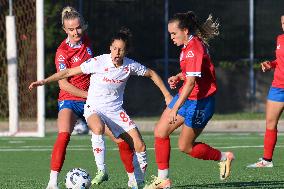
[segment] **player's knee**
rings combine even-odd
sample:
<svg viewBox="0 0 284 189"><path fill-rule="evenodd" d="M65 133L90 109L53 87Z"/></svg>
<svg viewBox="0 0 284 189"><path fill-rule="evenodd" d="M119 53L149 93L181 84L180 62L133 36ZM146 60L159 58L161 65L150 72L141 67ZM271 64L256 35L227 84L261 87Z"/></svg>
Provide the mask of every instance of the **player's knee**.
<svg viewBox="0 0 284 189"><path fill-rule="evenodd" d="M269 119L269 117L266 121L266 127L271 130L276 128L278 120L273 119Z"/></svg>
<svg viewBox="0 0 284 189"><path fill-rule="evenodd" d="M169 136L167 132L163 129L162 128L161 130L159 126L156 126L154 130L154 136L160 138L167 138Z"/></svg>
<svg viewBox="0 0 284 189"><path fill-rule="evenodd" d="M178 146L180 151L187 154L191 153L192 149L192 146L189 146L182 143L178 143L180 144Z"/></svg>
<svg viewBox="0 0 284 189"><path fill-rule="evenodd" d="M102 135L104 133L104 129L103 125L97 124L99 125L94 126L90 126L92 132L97 135Z"/></svg>

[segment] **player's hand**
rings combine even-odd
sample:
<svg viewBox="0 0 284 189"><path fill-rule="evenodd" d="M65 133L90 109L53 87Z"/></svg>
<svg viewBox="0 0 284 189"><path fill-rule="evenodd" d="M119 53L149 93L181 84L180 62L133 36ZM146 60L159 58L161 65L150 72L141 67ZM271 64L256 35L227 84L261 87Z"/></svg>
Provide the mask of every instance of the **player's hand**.
<svg viewBox="0 0 284 189"><path fill-rule="evenodd" d="M173 108L170 112L169 115L169 122L170 124L174 124L177 120L177 110Z"/></svg>
<svg viewBox="0 0 284 189"><path fill-rule="evenodd" d="M165 97L166 106L167 104L168 106L171 101L173 97L171 96L173 95L169 95Z"/></svg>
<svg viewBox="0 0 284 189"><path fill-rule="evenodd" d="M170 86L171 89L175 89L176 87L176 86L180 80L178 76L170 76L172 77L168 78L168 82Z"/></svg>
<svg viewBox="0 0 284 189"><path fill-rule="evenodd" d="M31 90L36 87L41 86L45 84L45 81L43 80L39 80L41 81L32 82L29 86L29 90Z"/></svg>
<svg viewBox="0 0 284 189"><path fill-rule="evenodd" d="M269 61L265 61L261 63L261 67L263 72L264 72L268 71L272 69L272 67Z"/></svg>

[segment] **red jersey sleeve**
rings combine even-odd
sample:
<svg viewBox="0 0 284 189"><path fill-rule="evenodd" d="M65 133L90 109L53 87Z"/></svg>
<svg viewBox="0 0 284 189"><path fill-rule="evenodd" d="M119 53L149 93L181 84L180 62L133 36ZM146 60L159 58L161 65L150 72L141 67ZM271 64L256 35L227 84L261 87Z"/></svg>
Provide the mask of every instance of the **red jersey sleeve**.
<svg viewBox="0 0 284 189"><path fill-rule="evenodd" d="M194 43L192 47L185 53L185 59L186 65L185 67L186 77L190 76L201 77L201 71L203 58L204 52L202 45L197 43Z"/></svg>

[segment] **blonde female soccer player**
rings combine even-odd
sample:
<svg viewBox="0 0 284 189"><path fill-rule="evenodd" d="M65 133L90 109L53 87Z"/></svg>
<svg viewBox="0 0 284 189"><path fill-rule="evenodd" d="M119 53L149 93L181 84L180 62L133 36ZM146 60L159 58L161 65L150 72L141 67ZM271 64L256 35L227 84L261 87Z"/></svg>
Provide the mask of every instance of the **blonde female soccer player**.
<svg viewBox="0 0 284 189"><path fill-rule="evenodd" d="M58 100L58 110L59 108L57 123L58 131L58 135L52 151L50 166L50 177L47 189L57 189L57 179L64 162L67 146L77 118L85 119L83 116L84 110L84 106L87 96L87 92L90 82L90 75L80 74L59 81L60 90ZM62 9L62 26L67 35L67 37L60 45L57 50L55 60L56 68L58 72L67 69L79 66L85 61L94 56L91 48L90 41L85 32L87 27L82 16L72 7L69 6ZM133 151L127 143L121 139L115 139L110 132L107 132L118 145L121 158L129 177L129 186L135 185L134 168L132 163L133 155ZM108 177L104 177L98 172L93 183L99 184ZM96 141L92 139L93 149L96 149ZM96 155L98 151L94 150L94 154Z"/></svg>

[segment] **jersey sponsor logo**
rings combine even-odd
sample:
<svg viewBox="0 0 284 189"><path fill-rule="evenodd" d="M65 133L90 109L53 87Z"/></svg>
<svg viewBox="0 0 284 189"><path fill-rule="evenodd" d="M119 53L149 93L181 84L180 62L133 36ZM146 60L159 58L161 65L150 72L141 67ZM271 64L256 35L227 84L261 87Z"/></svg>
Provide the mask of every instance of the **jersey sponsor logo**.
<svg viewBox="0 0 284 189"><path fill-rule="evenodd" d="M60 70L65 70L66 68L66 66L64 62L59 62L59 70L62 71Z"/></svg>
<svg viewBox="0 0 284 189"><path fill-rule="evenodd" d="M114 83L119 84L117 83L122 83L125 81L121 80L110 79L106 77L105 78L104 76L103 81L109 83Z"/></svg>
<svg viewBox="0 0 284 189"><path fill-rule="evenodd" d="M87 49L86 49L88 54L91 56L92 56L92 52L90 48L88 46Z"/></svg>
<svg viewBox="0 0 284 189"><path fill-rule="evenodd" d="M64 62L65 59L63 55L59 55L57 59L59 62Z"/></svg>
<svg viewBox="0 0 284 189"><path fill-rule="evenodd" d="M280 44L278 44L277 47L278 51L280 48Z"/></svg>
<svg viewBox="0 0 284 189"><path fill-rule="evenodd" d="M194 53L192 51L188 51L187 56L186 54L186 58L190 58L194 57Z"/></svg>
<svg viewBox="0 0 284 189"><path fill-rule="evenodd" d="M72 56L72 63L73 63L77 62L81 60L78 56L74 56L73 58Z"/></svg>

